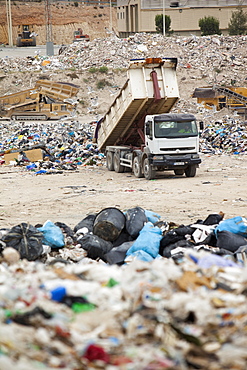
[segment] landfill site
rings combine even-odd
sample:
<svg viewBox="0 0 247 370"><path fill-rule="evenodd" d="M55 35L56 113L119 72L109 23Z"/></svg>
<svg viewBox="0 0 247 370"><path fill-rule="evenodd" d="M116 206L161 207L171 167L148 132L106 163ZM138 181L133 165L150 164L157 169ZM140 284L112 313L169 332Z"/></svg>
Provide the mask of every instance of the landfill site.
<svg viewBox="0 0 247 370"><path fill-rule="evenodd" d="M163 36L159 34L138 34L122 39L112 33L107 37L61 45L53 56L47 56L42 48L31 48L27 56L11 56L11 50L3 47L0 51L0 357L0 370L14 370L64 369L68 370L107 369L137 370L246 369L247 357L247 221L246 217L247 83L246 36Z"/></svg>

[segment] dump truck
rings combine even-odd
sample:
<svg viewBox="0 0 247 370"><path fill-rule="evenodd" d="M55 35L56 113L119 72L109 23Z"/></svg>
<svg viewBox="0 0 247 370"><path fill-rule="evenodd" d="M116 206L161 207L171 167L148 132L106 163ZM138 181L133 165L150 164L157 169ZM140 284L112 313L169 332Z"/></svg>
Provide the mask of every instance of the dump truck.
<svg viewBox="0 0 247 370"><path fill-rule="evenodd" d="M131 60L127 71L128 79L106 114L97 122L94 137L100 151L104 152L106 156L106 165L109 171L115 171L119 173L126 171L132 171L137 178L144 177L149 180L155 178L157 171L173 170L176 175L196 176L196 170L201 161L199 154L199 134L195 116L191 114L184 114L170 113L179 98L178 84L176 74L177 58L147 58Z"/></svg>
<svg viewBox="0 0 247 370"><path fill-rule="evenodd" d="M57 119L64 117L71 116L75 110L77 102L76 96L79 90L78 86L70 83L58 82L47 80L38 80L36 83L34 88L29 89L8 95L0 96L0 117L9 118L19 120L38 120Z"/></svg>
<svg viewBox="0 0 247 370"><path fill-rule="evenodd" d="M23 26L19 26L17 39L16 40L16 45L17 47L30 46L36 46L36 37L33 31L30 31L30 26L28 25L21 25Z"/></svg>

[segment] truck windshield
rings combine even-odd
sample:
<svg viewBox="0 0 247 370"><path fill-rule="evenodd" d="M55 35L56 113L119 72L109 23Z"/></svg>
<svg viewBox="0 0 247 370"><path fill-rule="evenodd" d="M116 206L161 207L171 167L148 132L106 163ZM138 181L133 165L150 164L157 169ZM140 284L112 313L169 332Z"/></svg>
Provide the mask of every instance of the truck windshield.
<svg viewBox="0 0 247 370"><path fill-rule="evenodd" d="M180 121L182 122L176 121L155 121L154 124L154 129L155 137L157 138L176 137L180 137L197 136L198 132L197 128L196 121Z"/></svg>

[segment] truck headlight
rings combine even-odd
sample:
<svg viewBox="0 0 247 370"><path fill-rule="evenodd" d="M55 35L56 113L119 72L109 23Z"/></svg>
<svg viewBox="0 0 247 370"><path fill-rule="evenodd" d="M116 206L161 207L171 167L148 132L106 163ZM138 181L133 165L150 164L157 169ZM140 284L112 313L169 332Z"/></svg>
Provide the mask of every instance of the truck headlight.
<svg viewBox="0 0 247 370"><path fill-rule="evenodd" d="M157 155L159 156L155 156L154 155L153 160L163 160L163 156L161 155Z"/></svg>
<svg viewBox="0 0 247 370"><path fill-rule="evenodd" d="M191 158L196 159L200 158L199 157L199 155L197 154L192 154Z"/></svg>

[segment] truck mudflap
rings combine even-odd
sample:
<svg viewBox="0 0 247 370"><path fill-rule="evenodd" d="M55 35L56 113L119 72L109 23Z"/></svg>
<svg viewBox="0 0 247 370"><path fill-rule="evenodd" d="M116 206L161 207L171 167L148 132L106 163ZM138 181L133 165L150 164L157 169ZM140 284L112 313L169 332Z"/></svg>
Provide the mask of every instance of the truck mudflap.
<svg viewBox="0 0 247 370"><path fill-rule="evenodd" d="M164 169L184 169L190 166L198 165L201 163L201 159L200 159L198 154L190 154L181 156L177 156L159 155L153 155L149 154L149 160L151 165L158 168L161 167Z"/></svg>

